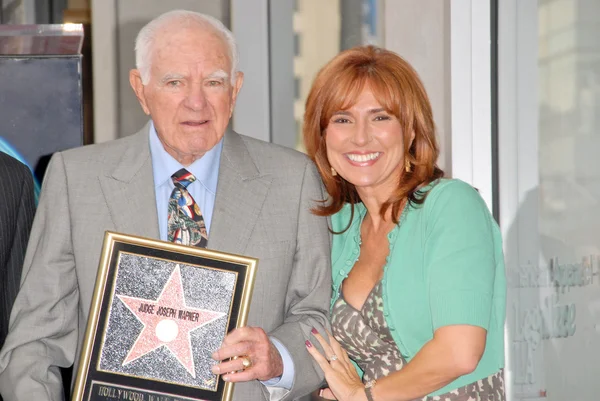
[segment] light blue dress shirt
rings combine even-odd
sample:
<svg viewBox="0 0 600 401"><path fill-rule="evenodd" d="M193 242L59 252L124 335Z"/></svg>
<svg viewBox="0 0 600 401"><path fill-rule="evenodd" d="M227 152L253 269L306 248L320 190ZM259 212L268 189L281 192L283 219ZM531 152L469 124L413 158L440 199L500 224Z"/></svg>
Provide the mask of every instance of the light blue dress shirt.
<svg viewBox="0 0 600 401"><path fill-rule="evenodd" d="M160 239L164 241L168 241L168 202L174 187L171 176L181 168L185 168L196 177L196 181L190 184L187 188L201 210L209 236L215 202L221 153L223 140L190 165L186 167L182 165L169 154L165 150L159 139L153 123L150 123L149 138L154 180ZM271 342L276 346L282 357L284 367L282 376L263 382L267 386L291 389L295 371L293 361L286 347L276 339L271 337Z"/></svg>
<svg viewBox="0 0 600 401"><path fill-rule="evenodd" d="M153 170L160 239L164 241L168 241L168 203L174 187L171 176L181 168L185 168L196 177L196 181L190 184L187 188L202 212L208 234L210 235L210 230L215 201L222 145L222 140L202 157L185 167L167 153L159 139L152 123L150 127L149 139Z"/></svg>

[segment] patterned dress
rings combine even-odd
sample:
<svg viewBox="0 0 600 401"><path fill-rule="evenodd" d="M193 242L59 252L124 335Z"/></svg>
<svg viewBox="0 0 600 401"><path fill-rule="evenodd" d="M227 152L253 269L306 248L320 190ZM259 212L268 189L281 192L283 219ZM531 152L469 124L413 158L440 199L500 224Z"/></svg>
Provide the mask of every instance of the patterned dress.
<svg viewBox="0 0 600 401"><path fill-rule="evenodd" d="M373 379L384 377L393 372L400 370L406 363L391 335L383 314L382 282L380 280L372 290L360 311L347 304L340 289L339 294L332 311L332 330L334 336L346 350L350 358L354 360L364 372L363 381L365 383ZM505 401L503 369L488 377L438 396L428 396L418 399L418 401Z"/></svg>

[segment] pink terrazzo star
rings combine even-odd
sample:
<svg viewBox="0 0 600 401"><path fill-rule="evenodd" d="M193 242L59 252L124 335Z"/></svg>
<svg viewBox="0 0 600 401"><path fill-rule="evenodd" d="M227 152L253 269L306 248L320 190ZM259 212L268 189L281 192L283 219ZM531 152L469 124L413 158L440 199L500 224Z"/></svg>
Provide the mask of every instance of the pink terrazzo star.
<svg viewBox="0 0 600 401"><path fill-rule="evenodd" d="M224 313L216 312L202 309L188 308L185 303L179 264L173 271L157 300L151 300L121 295L117 296L144 326L142 330L128 354L123 363L125 365L163 346L167 347L184 367L194 378L196 377L194 361L192 352L190 332L225 315Z"/></svg>

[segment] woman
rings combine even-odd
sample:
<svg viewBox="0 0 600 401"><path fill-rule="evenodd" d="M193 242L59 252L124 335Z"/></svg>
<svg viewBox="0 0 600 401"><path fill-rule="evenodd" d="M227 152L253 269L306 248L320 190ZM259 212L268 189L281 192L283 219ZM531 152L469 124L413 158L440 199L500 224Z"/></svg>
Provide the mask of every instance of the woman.
<svg viewBox="0 0 600 401"><path fill-rule="evenodd" d="M370 46L351 49L335 57L317 75L306 104L304 138L308 154L318 167L329 196L314 212L332 218L333 239L332 258L334 290L331 306L332 336L326 341L314 329L313 334L323 347L324 356L307 340L307 349L324 371L329 387L324 394L342 401L431 400L504 400L503 373L504 360L505 280L501 236L497 226L477 191L462 181L446 179L435 163L438 156L431 106L419 77L408 63L392 52Z"/></svg>

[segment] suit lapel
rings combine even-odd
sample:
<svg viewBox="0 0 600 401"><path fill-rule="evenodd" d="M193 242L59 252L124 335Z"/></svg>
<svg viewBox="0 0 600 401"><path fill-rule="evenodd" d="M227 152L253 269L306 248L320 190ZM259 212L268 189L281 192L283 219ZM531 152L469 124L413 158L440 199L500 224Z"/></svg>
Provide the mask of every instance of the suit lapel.
<svg viewBox="0 0 600 401"><path fill-rule="evenodd" d="M132 136L124 150L122 156L115 169L99 179L114 224L118 232L153 238L159 238L159 234L153 176L148 137L148 124L144 129Z"/></svg>
<svg viewBox="0 0 600 401"><path fill-rule="evenodd" d="M243 254L258 219L271 183L269 176L262 176L257 167L254 163L242 138L235 132L228 130L225 134L221 158L216 198L208 244L208 248L238 254Z"/></svg>

